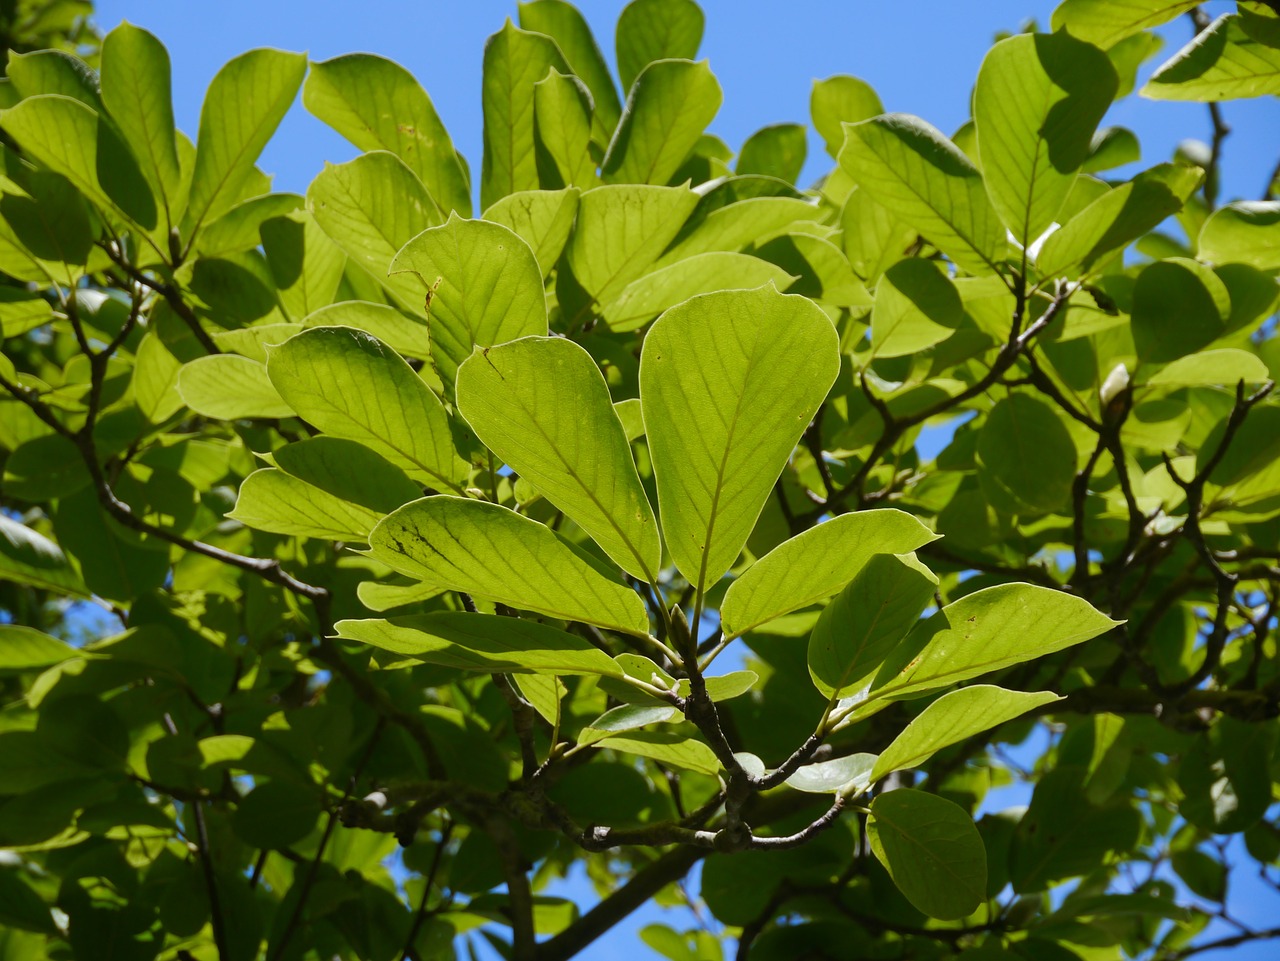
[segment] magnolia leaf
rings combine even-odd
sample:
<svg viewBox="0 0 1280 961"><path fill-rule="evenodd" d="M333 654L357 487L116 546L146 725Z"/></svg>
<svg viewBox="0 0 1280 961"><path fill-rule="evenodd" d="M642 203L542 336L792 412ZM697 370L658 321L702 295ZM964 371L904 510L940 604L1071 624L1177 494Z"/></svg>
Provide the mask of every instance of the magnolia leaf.
<svg viewBox="0 0 1280 961"><path fill-rule="evenodd" d="M599 182L595 162L590 153L592 126L592 103L588 88L576 77L563 75L553 70L535 85L535 112L539 143L550 156L564 184L584 188L595 187Z"/></svg>
<svg viewBox="0 0 1280 961"><path fill-rule="evenodd" d="M1141 96L1159 100L1213 101L1280 95L1280 47L1254 35L1244 26L1245 21L1240 15L1226 14L1216 20L1169 60L1159 67L1140 91Z"/></svg>
<svg viewBox="0 0 1280 961"><path fill-rule="evenodd" d="M574 226L578 205L579 189L571 187L560 190L520 191L504 197L484 212L484 219L506 226L523 239L534 252L544 277L548 276L557 263Z"/></svg>
<svg viewBox="0 0 1280 961"><path fill-rule="evenodd" d="M856 794L864 792L872 783L871 771L878 757L872 754L859 753L843 757L802 766L786 780L786 784L796 790L808 793L842 793L846 791Z"/></svg>
<svg viewBox="0 0 1280 961"><path fill-rule="evenodd" d="M345 301L323 307L302 319L303 328L322 327L349 327L361 330L373 336L403 356L425 358L430 356L430 332L426 321L404 313L389 305L360 301Z"/></svg>
<svg viewBox="0 0 1280 961"><path fill-rule="evenodd" d="M607 711L587 725L579 734L576 740L579 746L590 745L621 733L672 720L679 713L675 707L668 705L625 704Z"/></svg>
<svg viewBox="0 0 1280 961"><path fill-rule="evenodd" d="M255 529L283 534L339 540L362 541L381 518L382 514L344 500L275 468L267 468L253 472L242 482L235 508L225 516Z"/></svg>
<svg viewBox="0 0 1280 961"><path fill-rule="evenodd" d="M614 736L595 743L595 747L606 748L637 755L710 776L716 776L720 771L720 763L711 748L704 743L672 732L660 731L635 731L622 736Z"/></svg>
<svg viewBox="0 0 1280 961"><path fill-rule="evenodd" d="M810 112L815 128L824 139L827 152L834 158L838 158L845 139L844 124L860 122L885 113L880 98L870 86L860 79L845 75L838 75L822 80L814 80L810 98Z"/></svg>
<svg viewBox="0 0 1280 961"><path fill-rule="evenodd" d="M765 287L749 291L728 291L698 296L668 311L653 325L644 341L640 369L640 396L657 485L660 515L669 552L678 569L700 593L717 580L737 558L791 452L838 374L838 341L830 320L810 301Z"/></svg>
<svg viewBox="0 0 1280 961"><path fill-rule="evenodd" d="M657 522L636 472L631 450L597 364L583 348L564 338L529 337L473 354L458 371L458 408L483 443L579 526L623 569L647 582L654 583L661 565L661 547Z"/></svg>
<svg viewBox="0 0 1280 961"><path fill-rule="evenodd" d="M1104 49L1110 48L1126 38L1174 19L1197 5L1195 0L1126 0L1119 2L1112 0L1064 0L1053 12L1051 23L1054 31L1065 29L1072 35Z"/></svg>
<svg viewBox="0 0 1280 961"><path fill-rule="evenodd" d="M1280 201L1255 202L1239 201L1220 208L1213 212L1201 228L1198 243L1198 258L1217 264L1244 263L1264 271L1280 270Z"/></svg>
<svg viewBox="0 0 1280 961"><path fill-rule="evenodd" d="M373 556L398 572L449 589L565 620L582 621L644 637L648 635L648 618L640 597L590 565L544 525L497 505L455 497L434 496L405 505L383 519L369 538Z"/></svg>
<svg viewBox="0 0 1280 961"><path fill-rule="evenodd" d="M624 91L629 89L646 66L658 60L677 59L692 60L697 54L703 35L705 21L701 8L692 0L632 0L619 15L616 28L616 52L618 69Z"/></svg>
<svg viewBox="0 0 1280 961"><path fill-rule="evenodd" d="M556 41L571 71L586 87L594 104L595 121L599 142L606 142L616 126L621 114L619 97L607 63L582 13L571 4L562 0L535 0L518 4L520 24L523 29L549 36Z"/></svg>
<svg viewBox="0 0 1280 961"><path fill-rule="evenodd" d="M183 366L177 376L177 391L186 405L201 415L221 420L232 420L242 418L277 418L293 416L294 410L281 396L268 377L268 371L262 363L232 354L219 354L199 358Z"/></svg>
<svg viewBox="0 0 1280 961"><path fill-rule="evenodd" d="M1043 401L1029 394L1012 393L991 410L979 434L976 451L980 482L994 506L1009 513L1047 513L1058 509L1069 501L1075 474L1077 456L1075 443L1059 416Z"/></svg>
<svg viewBox="0 0 1280 961"><path fill-rule="evenodd" d="M948 277L927 261L917 258L908 258L890 266L876 284L875 301L872 311L872 347L875 357L907 356L941 343L953 334L965 320L965 311L959 292Z"/></svg>
<svg viewBox="0 0 1280 961"><path fill-rule="evenodd" d="M756 174L773 177L792 183L798 180L804 165L807 149L806 129L800 124L788 123L768 126L751 135L744 144L739 154L735 169L739 175Z"/></svg>

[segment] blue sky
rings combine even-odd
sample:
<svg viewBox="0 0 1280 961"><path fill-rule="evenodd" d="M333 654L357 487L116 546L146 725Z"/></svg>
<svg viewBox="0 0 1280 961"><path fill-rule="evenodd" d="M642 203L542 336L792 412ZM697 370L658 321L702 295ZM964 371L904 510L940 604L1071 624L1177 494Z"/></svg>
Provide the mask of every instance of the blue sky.
<svg viewBox="0 0 1280 961"><path fill-rule="evenodd" d="M811 80L843 72L858 76L875 86L888 110L916 113L949 133L969 117L968 96L979 65L997 30L1014 30L1031 17L1046 27L1054 4L1045 0L918 0L912 3L874 3L855 0L795 0L786 4L756 0L711 0L703 3L708 23L702 49L724 89L724 104L711 129L736 149L759 126L782 121L806 121ZM179 126L194 136L204 90L217 69L231 57L257 46L307 51L317 60L355 51L375 52L401 62L421 80L474 172L480 170L480 87L483 40L517 12L514 1L498 0L363 0L359 4L322 0L99 0L97 21L106 30L126 19L155 33L168 45L173 60L175 110ZM1222 198L1257 198L1280 151L1280 100L1270 99L1224 104L1224 116L1234 130L1224 149ZM326 161L343 162L356 151L297 104L264 154L261 165L276 176L275 189L302 192ZM1208 137L1211 129L1204 105L1157 102L1131 97L1112 110L1105 123L1131 127L1142 141L1144 166L1168 159L1180 139ZM646 908L592 947L589 957L647 957L634 933L657 914ZM1238 870L1238 916L1255 924L1275 919L1275 896ZM613 59L613 24L625 0L580 0L607 57ZM1210 961L1262 961L1273 957L1274 945L1261 945L1202 957ZM831 166L813 133L803 183L811 183ZM1190 37L1190 24L1183 19L1163 28L1168 56ZM581 880L563 892L588 904L594 899ZM1211 1L1204 7L1215 16L1235 4ZM1159 57L1139 76L1149 74Z"/></svg>

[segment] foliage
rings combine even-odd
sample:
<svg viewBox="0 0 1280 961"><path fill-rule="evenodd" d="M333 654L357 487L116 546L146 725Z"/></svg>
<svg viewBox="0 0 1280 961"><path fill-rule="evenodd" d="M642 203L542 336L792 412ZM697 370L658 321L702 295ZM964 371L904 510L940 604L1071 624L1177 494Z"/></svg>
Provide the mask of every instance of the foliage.
<svg viewBox="0 0 1280 961"><path fill-rule="evenodd" d="M1269 197L1215 207L1222 98L1275 95L1280 22L1270 4L1250 3L1210 24L1190 3L1064 0L1049 32L1000 40L978 70L972 120L950 139L919 117L885 113L873 90L850 76L815 83L812 121L836 163L814 189L798 188L806 134L797 124L763 127L737 154L709 132L722 92L698 50L705 20L693 0L634 0L616 38L623 97L582 15L562 0L534 0L489 41L484 60L485 153L475 181L424 92L401 66L368 54L309 64L304 54L256 49L230 62L211 83L194 143L173 127L167 51L152 35L125 23L103 40L99 72L64 51L12 56L1 99L0 271L3 503L0 584L0 958L440 958L485 942L518 961L570 958L646 901L705 906L707 930L645 929L649 948L670 959L779 958L1171 959L1280 932L1200 935L1226 905L1228 837L1241 834L1266 883L1280 845L1272 804L1280 666L1272 633L1280 584L1280 408L1273 400L1280 204ZM1106 174L1137 157L1132 133L1097 126L1157 46L1150 29L1190 11L1201 32L1141 89L1147 97L1210 101L1215 142L1127 177ZM256 160L300 90L305 107L365 153L319 172L305 197L274 192ZM601 900L581 917L554 882L581 867ZM1024 811L986 794L1017 781L1031 802ZM1045 743L1024 771L1001 747Z"/></svg>

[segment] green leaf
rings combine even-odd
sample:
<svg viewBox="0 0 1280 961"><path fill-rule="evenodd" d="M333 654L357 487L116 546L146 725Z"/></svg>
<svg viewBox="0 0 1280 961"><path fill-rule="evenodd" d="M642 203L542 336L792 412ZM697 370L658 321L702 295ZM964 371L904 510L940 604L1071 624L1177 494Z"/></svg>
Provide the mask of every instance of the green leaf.
<svg viewBox="0 0 1280 961"><path fill-rule="evenodd" d="M815 203L792 197L763 196L732 203L712 211L665 253L659 262L660 267L672 266L697 254L719 251L737 251L787 231L789 227L805 226L821 217L821 210Z"/></svg>
<svg viewBox="0 0 1280 961"><path fill-rule="evenodd" d="M1197 739L1183 756L1177 776L1177 783L1184 795L1178 807L1179 813L1188 821L1206 832L1218 834L1233 834L1246 830L1262 818L1271 803L1271 760L1275 742L1274 726L1255 725L1229 717L1221 717L1208 735Z"/></svg>
<svg viewBox="0 0 1280 961"><path fill-rule="evenodd" d="M299 211L289 216L270 219L261 224L260 231L263 249L280 304L287 316L299 320L333 302L342 278L347 259L344 253L329 237L309 212Z"/></svg>
<svg viewBox="0 0 1280 961"><path fill-rule="evenodd" d="M597 742L594 746L598 748L607 748L652 759L667 764L711 776L717 775L720 771L720 763L711 748L702 742L673 732L659 731L640 731L621 736L616 736Z"/></svg>
<svg viewBox="0 0 1280 961"><path fill-rule="evenodd" d="M403 247L392 262L393 273L411 272L421 281L423 294L432 289L429 324L432 356L443 383L452 387L459 365L470 356L475 346L486 347L523 337L547 334L547 312L541 270L529 245L505 226L481 220L461 220L454 213L446 224L422 232Z"/></svg>
<svg viewBox="0 0 1280 961"><path fill-rule="evenodd" d="M611 329L620 332L640 328L668 309L697 295L728 289L751 289L771 283L780 291L786 290L796 279L784 269L758 257L727 251L698 253L677 260L667 266L653 270L629 284L605 310L605 319Z"/></svg>
<svg viewBox="0 0 1280 961"><path fill-rule="evenodd" d="M606 143L618 123L621 112L619 97L607 64L584 17L573 5L562 0L535 0L518 4L521 28L546 35L556 41L570 69L587 87L594 103L595 121L599 142Z"/></svg>
<svg viewBox="0 0 1280 961"><path fill-rule="evenodd" d="M292 410L326 434L363 443L414 477L431 485L456 490L465 468L455 453L448 416L440 400L401 357L368 333L345 327L319 327L306 330L270 351L266 370L272 384Z"/></svg>
<svg viewBox="0 0 1280 961"><path fill-rule="evenodd" d="M158 335L153 332L148 332L137 347L131 384L135 404L145 417L153 424L161 423L183 407L183 401L176 388L177 380L183 365L170 353Z"/></svg>
<svg viewBox="0 0 1280 961"><path fill-rule="evenodd" d="M844 127L847 136L839 157L840 165L870 197L918 231L962 268L973 274L993 273L1006 252L1005 232L984 188L982 176L966 156L935 128L916 117L903 114L888 114Z"/></svg>
<svg viewBox="0 0 1280 961"><path fill-rule="evenodd" d="M76 650L64 642L32 628L13 624L0 625L0 671L42 669L80 655Z"/></svg>
<svg viewBox="0 0 1280 961"><path fill-rule="evenodd" d="M907 639L881 668L867 695L868 699L897 698L919 692L939 689L1008 666L1045 656L1105 633L1118 624L1081 599L1056 590L1027 584L1013 583L986 588L967 595L918 624Z"/></svg>
<svg viewBox="0 0 1280 961"><path fill-rule="evenodd" d="M351 440L322 435L288 444L275 450L272 455L276 465L290 475L353 504L360 505L381 515L423 495L421 489L407 477L403 471L364 445Z"/></svg>
<svg viewBox="0 0 1280 961"><path fill-rule="evenodd" d="M691 0L632 0L619 15L616 28L616 57L623 89L628 90L645 67L658 60L671 59L692 60L697 54L703 35L705 19L699 5Z"/></svg>
<svg viewBox="0 0 1280 961"><path fill-rule="evenodd" d="M1239 201L1220 208L1213 212L1201 228L1198 243L1198 258L1215 264L1245 263L1264 271L1280 271L1280 201Z"/></svg>
<svg viewBox="0 0 1280 961"><path fill-rule="evenodd" d="M85 584L95 595L127 604L140 595L159 588L170 573L168 545L149 537L141 541L109 519L91 488L85 487L59 500L54 519L54 530L61 546L77 563Z"/></svg>
<svg viewBox="0 0 1280 961"><path fill-rule="evenodd" d="M896 885L913 905L928 916L941 920L957 920L968 916L985 900L987 871L985 847L972 820L961 807L941 797L912 789L900 789L880 795L873 801L866 828L868 840L875 856L885 866Z"/></svg>
<svg viewBox="0 0 1280 961"><path fill-rule="evenodd" d="M614 660L582 638L534 621L462 612L441 612L377 620L342 620L335 627L339 637L356 640L393 653L448 667L485 672L618 676L623 673Z"/></svg>
<svg viewBox="0 0 1280 961"><path fill-rule="evenodd" d="M373 556L400 573L453 590L562 619L582 621L640 636L648 636L648 618L640 597L589 564L545 526L496 504L438 495L416 501L390 514L375 528L369 541Z"/></svg>
<svg viewBox="0 0 1280 961"><path fill-rule="evenodd" d="M872 314L872 346L874 355L880 357L894 357L911 355L942 342L955 333L965 319L965 311L958 291L947 275L928 261L917 258L908 258L890 266L877 283Z"/></svg>
<svg viewBox="0 0 1280 961"><path fill-rule="evenodd" d="M861 690L886 658L918 621L921 614L933 601L938 579L911 555L882 554L872 556L848 585L824 608L813 629L808 648L809 671L815 685L821 693L833 699Z"/></svg>
<svg viewBox="0 0 1280 961"><path fill-rule="evenodd" d="M307 205L319 225L348 256L391 292L401 305L416 312L423 312L424 291L416 280L408 276L388 275L398 251L416 235L441 223L436 206L417 177L399 158L389 152L375 151L340 165L326 165L307 190Z"/></svg>
<svg viewBox="0 0 1280 961"><path fill-rule="evenodd" d="M535 84L553 70L566 74L570 72L556 43L547 36L518 29L508 20L503 29L490 37L485 45L482 90L484 147L480 195L481 207L486 209L502 197L517 191L536 189L540 187L535 148Z"/></svg>
<svg viewBox="0 0 1280 961"><path fill-rule="evenodd" d="M429 329L425 321L405 314L390 305L359 301L345 301L324 307L303 318L303 328L324 327L352 327L369 333L401 355L422 358L430 357L430 340Z"/></svg>
<svg viewBox="0 0 1280 961"><path fill-rule="evenodd" d="M869 284L875 282L886 269L905 257L918 235L914 230L872 199L866 191L855 189L849 195L841 215L842 237L843 248L855 273Z"/></svg>
<svg viewBox="0 0 1280 961"><path fill-rule="evenodd" d="M735 170L739 175L754 174L775 177L793 184L798 180L805 162L807 147L806 130L801 124L785 123L765 127L751 135L744 144L739 154Z"/></svg>
<svg viewBox="0 0 1280 961"><path fill-rule="evenodd" d="M363 541L381 518L382 514L344 500L275 468L255 470L242 482L235 508L225 516L255 529L289 535L349 541Z"/></svg>
<svg viewBox="0 0 1280 961"><path fill-rule="evenodd" d="M636 185L610 185L584 192L580 198L577 225L568 244L567 258L576 280L598 305L608 305L633 281L642 275L675 237L697 204L699 196L689 189Z"/></svg>
<svg viewBox="0 0 1280 961"><path fill-rule="evenodd" d="M878 756L871 754L859 753L843 757L802 766L786 780L786 784L796 790L808 793L840 793L848 791L857 795L863 792L872 784L871 771Z"/></svg>
<svg viewBox="0 0 1280 961"><path fill-rule="evenodd" d="M184 226L184 236L227 211L241 198L241 192L254 176L256 160L293 102L307 68L306 54L259 48L236 57L219 70L209 86L201 112L195 162Z"/></svg>
<svg viewBox="0 0 1280 961"><path fill-rule="evenodd" d="M645 67L633 83L620 123L601 165L601 178L611 183L667 184L677 172L719 110L723 97L721 89L706 61L660 60Z"/></svg>
<svg viewBox="0 0 1280 961"><path fill-rule="evenodd" d="M1175 851L1170 858L1170 866L1191 892L1201 898L1221 902L1225 901L1227 892L1228 872L1225 863L1198 849Z"/></svg>
<svg viewBox="0 0 1280 961"><path fill-rule="evenodd" d="M1141 151L1139 141L1133 132L1123 127L1111 126L1098 131L1091 140L1089 157L1080 168L1082 172L1097 172L1109 170L1128 164L1138 162L1141 158Z"/></svg>
<svg viewBox="0 0 1280 961"><path fill-rule="evenodd" d="M284 193L263 195L243 201L205 227L198 236L195 245L196 252L208 258L224 257L256 248L261 242L260 230L263 223L274 218L286 216L305 207L306 199L296 194Z"/></svg>
<svg viewBox="0 0 1280 961"><path fill-rule="evenodd" d="M233 420L243 418L277 418L293 416L293 409L281 396L268 378L267 369L262 363L232 354L219 354L201 357L183 366L177 376L177 391L186 405L203 416L221 420Z"/></svg>
<svg viewBox="0 0 1280 961"><path fill-rule="evenodd" d="M237 835L252 846L261 849L287 849L305 838L314 829L322 811L321 801L315 788L281 780L272 780L258 785L238 802L230 822Z"/></svg>
<svg viewBox="0 0 1280 961"><path fill-rule="evenodd" d="M521 191L504 197L484 212L484 219L506 226L522 238L533 250L544 277L549 275L559 259L575 223L578 205L579 191L573 187L552 191Z"/></svg>
<svg viewBox="0 0 1280 961"><path fill-rule="evenodd" d="M579 746L590 745L623 732L635 730L649 725L669 721L677 715L677 709L671 705L624 704L607 711L582 729L576 740Z"/></svg>
<svg viewBox="0 0 1280 961"><path fill-rule="evenodd" d="M87 597L88 591L59 546L38 532L0 513L0 572L10 581Z"/></svg>
<svg viewBox="0 0 1280 961"><path fill-rule="evenodd" d="M652 326L644 341L640 367L640 395L657 484L660 514L668 549L678 569L700 593L721 577L737 558L790 454L836 377L839 365L837 337L829 319L809 300L764 287L749 291L726 291L700 296L670 310Z"/></svg>
<svg viewBox="0 0 1280 961"><path fill-rule="evenodd" d="M1104 256L1122 248L1155 227L1169 216L1179 211L1204 178L1201 168L1171 164L1162 164L1105 193L1069 220L1046 240L1036 258L1036 265L1042 275L1050 277L1063 275L1077 268L1087 271Z"/></svg>
<svg viewBox="0 0 1280 961"><path fill-rule="evenodd" d="M1053 12L1051 23L1055 31L1065 29L1073 35L1104 49L1111 47L1125 38L1171 20L1197 6L1193 0L1072 0L1064 0Z"/></svg>
<svg viewBox="0 0 1280 961"><path fill-rule="evenodd" d="M979 434L976 450L980 482L994 506L1009 513L1049 513L1062 507L1070 500L1077 459L1076 447L1070 433L1057 414L1044 401L1026 393L1012 393L991 410Z"/></svg>
<svg viewBox="0 0 1280 961"><path fill-rule="evenodd" d="M938 538L916 518L899 510L883 509L841 514L786 541L759 560L729 586L720 609L722 625L726 637L736 637L785 614L823 600L843 589L876 554L906 554Z"/></svg>
<svg viewBox="0 0 1280 961"><path fill-rule="evenodd" d="M473 354L458 372L458 408L483 443L590 536L623 569L649 583L655 583L661 564L661 546L657 522L640 482L629 445L597 364L583 348L564 338L529 337Z"/></svg>
<svg viewBox="0 0 1280 961"><path fill-rule="evenodd" d="M157 225L157 210L147 182L127 146L113 127L80 101L57 95L41 95L26 99L10 109L0 112L0 125L17 142L24 152L46 167L66 177L88 199L105 213L113 213L149 231Z"/></svg>
<svg viewBox="0 0 1280 961"><path fill-rule="evenodd" d="M539 142L549 155L563 184L587 188L594 187L599 183L595 161L590 154L592 106L588 88L576 77L563 75L553 70L535 85L535 114ZM538 0L545 3L552 0Z"/></svg>
<svg viewBox="0 0 1280 961"><path fill-rule="evenodd" d="M1163 366L1146 380L1145 386L1151 388L1177 389L1191 386L1232 386L1241 381L1248 383L1261 383L1269 379L1270 374L1266 365L1257 355L1241 349L1226 348L1198 351Z"/></svg>
<svg viewBox="0 0 1280 961"><path fill-rule="evenodd" d="M1141 96L1159 100L1215 101L1275 95L1280 95L1280 47L1254 35L1245 28L1243 17L1227 13L1216 20L1156 71L1140 91Z"/></svg>
<svg viewBox="0 0 1280 961"><path fill-rule="evenodd" d="M1134 344L1140 362L1166 362L1194 353L1224 334L1231 308L1230 294L1222 280L1210 269L1193 260L1182 258L1172 258L1149 265L1139 274L1133 288L1131 316Z"/></svg>
<svg viewBox="0 0 1280 961"><path fill-rule="evenodd" d="M172 102L169 55L163 44L152 34L127 22L123 22L106 36L102 45L102 100L132 151L164 214L164 226L174 224L180 180Z"/></svg>
<svg viewBox="0 0 1280 961"><path fill-rule="evenodd" d="M39 95L54 94L74 99L99 112L102 106L99 78L83 60L61 50L45 49L23 53L13 49L10 53L6 74L21 99Z"/></svg>
<svg viewBox="0 0 1280 961"><path fill-rule="evenodd" d="M985 57L977 79L973 105L979 156L990 200L1019 243L1025 247L1041 235L1057 218L1090 151L1094 132L1116 94L1119 81L1112 63L1103 51L1066 33L1017 35L997 43Z"/></svg>
<svg viewBox="0 0 1280 961"><path fill-rule="evenodd" d="M418 177L438 211L433 220L443 220L452 210L468 217L472 209L468 173L427 93L407 70L395 62L372 54L351 54L312 64L303 91L303 106L364 152L386 150L400 158Z"/></svg>
<svg viewBox="0 0 1280 961"><path fill-rule="evenodd" d="M974 685L946 694L931 704L907 725L879 757L869 777L874 782L895 771L916 767L942 749L1019 717L1028 711L1063 698L1051 692L1024 693L1005 690L991 685Z"/></svg>
<svg viewBox="0 0 1280 961"><path fill-rule="evenodd" d="M861 122L884 113L883 104L871 86L854 76L838 75L813 82L810 98L810 112L814 127L824 139L826 149L832 158L838 158L845 141L844 124Z"/></svg>

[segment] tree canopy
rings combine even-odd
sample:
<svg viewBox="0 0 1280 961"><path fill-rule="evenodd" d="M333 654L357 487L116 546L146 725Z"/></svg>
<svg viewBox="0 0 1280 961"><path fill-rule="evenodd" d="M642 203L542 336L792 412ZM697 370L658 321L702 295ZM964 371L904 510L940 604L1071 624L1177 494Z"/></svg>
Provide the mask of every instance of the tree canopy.
<svg viewBox="0 0 1280 961"><path fill-rule="evenodd" d="M617 21L615 75L581 12L562 0L532 0L484 47L484 153L474 170L407 69L370 53L311 63L304 54L258 48L231 60L210 83L194 139L174 128L168 52L155 36L126 22L98 41L79 2L6 4L7 74L0 88L0 959L267 961L575 957L643 904L693 906L695 927L647 926L642 950L677 961L802 958L1003 961L1170 961L1280 935L1232 920L1237 872L1280 895L1280 826L1273 806L1280 692L1280 406L1271 393L1279 366L1280 170L1260 169L1261 197L1218 204L1224 100L1280 95L1280 12L1254 1L1211 21L1192 2L1064 0L1048 28L999 38L978 68L970 121L949 137L849 75L814 82L810 121L829 153L829 173L804 187L805 127L766 125L735 150L709 132L723 94L700 50L705 18L694 0L633 0ZM319 171L304 195L273 192L259 156L299 93L305 108L363 152ZM1214 137L1129 176L1140 148L1131 131L1099 125L1116 99L1134 96L1206 102ZM1160 48L1151 30L1185 14L1197 33L1135 92L1137 70ZM559 880L586 876L599 901L582 912Z"/></svg>

